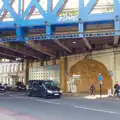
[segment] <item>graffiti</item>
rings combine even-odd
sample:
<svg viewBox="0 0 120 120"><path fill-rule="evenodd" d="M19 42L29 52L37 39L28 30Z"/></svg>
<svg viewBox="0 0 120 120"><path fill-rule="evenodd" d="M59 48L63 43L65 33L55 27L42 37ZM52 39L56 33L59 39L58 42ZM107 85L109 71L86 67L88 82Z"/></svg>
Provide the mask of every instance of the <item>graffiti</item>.
<svg viewBox="0 0 120 120"><path fill-rule="evenodd" d="M58 22L73 21L77 21L78 20L78 16L63 16L65 17L60 17L58 18Z"/></svg>

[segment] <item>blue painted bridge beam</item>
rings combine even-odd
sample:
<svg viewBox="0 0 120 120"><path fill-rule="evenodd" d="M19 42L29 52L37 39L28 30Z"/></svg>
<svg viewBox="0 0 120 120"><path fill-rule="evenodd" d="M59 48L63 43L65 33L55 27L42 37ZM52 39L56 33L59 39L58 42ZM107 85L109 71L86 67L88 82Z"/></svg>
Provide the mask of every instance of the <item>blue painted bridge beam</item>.
<svg viewBox="0 0 120 120"><path fill-rule="evenodd" d="M83 20L81 21L87 22L91 21L91 22L107 20L114 20L114 19L116 13L115 11L106 13L104 13L90 14L91 10L92 11L98 0L89 0L88 4L84 7L83 4L83 0L78 0L79 2L79 14L75 16L69 16L59 17L58 14L60 14L69 0L59 0L59 1L56 6L52 11L51 8L52 10L51 0L48 1L49 5L47 5L47 12L45 11L44 10L40 4L39 4L37 0L31 0L31 1L23 13L22 15L21 10L21 0L19 0L18 9L18 13L16 13L14 9L10 6L9 0L3 0L3 5L1 9L0 8L0 13L1 15L4 10L4 8L7 9L10 14L14 20L15 21L13 22L21 27L33 26L38 25L36 26L43 25L44 25L46 20L50 25L60 24L77 23L79 18ZM39 12L39 13L44 17L40 19L36 19L26 20L26 16L30 13L29 12L32 8L32 6L36 6L34 7L37 8ZM114 1L114 8L117 9L117 5L115 4L119 1L118 0ZM0 22L0 29L1 28L3 28L3 25L1 25L4 22ZM11 26L15 25L9 21L10 22L10 26ZM5 21L4 24L6 23Z"/></svg>
<svg viewBox="0 0 120 120"><path fill-rule="evenodd" d="M24 38L26 35L27 37L27 30L24 28L16 27L16 41L26 42Z"/></svg>
<svg viewBox="0 0 120 120"><path fill-rule="evenodd" d="M49 2L49 5L47 5L47 11L44 10L37 0L32 0L23 13L22 15L21 12L21 0L19 0L18 13L16 13L14 9L10 6L9 0L3 0L3 5L0 10L0 13L1 15L4 10L4 8L7 9L10 14L14 20L15 21L1 22L0 23L0 28L15 28L16 30L16 37L9 38L5 38L1 40L9 40L13 41L21 37L22 40L29 40L31 39L36 40L34 39L42 40L51 38L52 39L62 39L71 38L90 37L111 36L119 36L120 34L120 27L119 23L120 19L120 5L119 0L114 0L114 10L113 12L101 13L94 14L90 14L94 7L98 1L99 0L89 0L88 4L85 7L84 4L84 0L78 0L79 2L79 14L75 16L67 16L61 17L57 15L60 14L69 0L60 0L57 4L55 8L51 10L52 6L51 3L52 5L51 1L47 1ZM84 30L85 30L84 25L87 22L94 22L105 21L107 20L113 20L114 22L114 30L113 32L109 32L89 33L85 33ZM66 24L78 24L78 32L77 34L65 35L52 35L53 31L54 32L51 28L51 26L61 25L65 25ZM44 36L34 36L26 37L26 35L24 35L24 27L31 27L31 26L46 26L46 31L46 35ZM33 19L29 20L25 19L27 15L32 8L30 7L34 6L38 9L39 13L44 17L40 19ZM46 21L47 23L47 27L46 25ZM17 28L15 27L18 26Z"/></svg>

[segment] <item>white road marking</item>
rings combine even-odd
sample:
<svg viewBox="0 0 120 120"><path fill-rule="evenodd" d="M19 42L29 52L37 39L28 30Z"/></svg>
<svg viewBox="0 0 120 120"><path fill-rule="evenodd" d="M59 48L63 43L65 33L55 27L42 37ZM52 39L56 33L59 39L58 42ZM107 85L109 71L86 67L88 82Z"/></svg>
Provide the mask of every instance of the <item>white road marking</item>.
<svg viewBox="0 0 120 120"><path fill-rule="evenodd" d="M72 107L77 108L87 110L91 111L100 112L112 114L120 115L120 113L115 112L113 111L109 111L97 109L85 107L79 106L74 106Z"/></svg>
<svg viewBox="0 0 120 120"><path fill-rule="evenodd" d="M11 97L23 99L30 99L27 97L22 97L14 95L8 95Z"/></svg>
<svg viewBox="0 0 120 120"><path fill-rule="evenodd" d="M2 99L0 96L0 100L12 100L13 98L6 97L2 97Z"/></svg>
<svg viewBox="0 0 120 120"><path fill-rule="evenodd" d="M44 100L32 99L39 102L42 102L47 103L60 105L60 103L49 101Z"/></svg>
<svg viewBox="0 0 120 120"><path fill-rule="evenodd" d="M34 101L40 102L52 104L56 104L59 105L61 103L58 103L51 101L44 100L32 98L27 97L23 97L12 95L9 96L13 97L23 99L36 100Z"/></svg>
<svg viewBox="0 0 120 120"><path fill-rule="evenodd" d="M111 114L120 115L120 113L113 111L109 111L98 109L91 108L80 106L75 106L69 105L70 107L74 107L75 108L87 110L97 112L106 113ZM12 95L9 96L22 99L26 99L33 100L39 102L47 103L49 104L62 105L66 105L64 104L63 104L56 102L44 100L38 99L27 97L23 97Z"/></svg>
<svg viewBox="0 0 120 120"><path fill-rule="evenodd" d="M6 95L4 93L0 93L0 95Z"/></svg>

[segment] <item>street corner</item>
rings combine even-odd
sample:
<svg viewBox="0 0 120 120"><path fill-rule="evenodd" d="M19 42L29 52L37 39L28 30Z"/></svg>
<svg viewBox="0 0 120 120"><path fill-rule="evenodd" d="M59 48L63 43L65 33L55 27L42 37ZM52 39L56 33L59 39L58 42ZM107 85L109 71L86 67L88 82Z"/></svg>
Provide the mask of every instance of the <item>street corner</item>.
<svg viewBox="0 0 120 120"><path fill-rule="evenodd" d="M117 96L110 96L101 98L99 97L98 99L108 100L115 101L120 101L120 97L119 99Z"/></svg>
<svg viewBox="0 0 120 120"><path fill-rule="evenodd" d="M97 99L104 98L108 98L108 95L100 95L102 96L98 95L88 95L83 97L86 99Z"/></svg>
<svg viewBox="0 0 120 120"><path fill-rule="evenodd" d="M0 118L3 120L17 120L12 117L4 113L0 112Z"/></svg>
<svg viewBox="0 0 120 120"><path fill-rule="evenodd" d="M68 93L64 93L63 96L64 97L76 99L82 99L95 100L115 100L119 101L120 99L120 98L118 98L117 96L109 95L111 96L107 95L102 95L100 96L99 94L95 95L83 94L78 94Z"/></svg>
<svg viewBox="0 0 120 120"><path fill-rule="evenodd" d="M0 108L0 118L2 118L2 120L37 120L37 119L27 115L23 115L20 113L15 112L13 111L2 108Z"/></svg>
<svg viewBox="0 0 120 120"><path fill-rule="evenodd" d="M96 100L94 99L99 100L97 99L106 100L120 100L120 98L119 98L116 96L110 95L112 96L107 95L103 95L99 96L101 95L97 95L93 96L95 95L91 96L93 95L87 95L89 96L84 96L85 99L92 99Z"/></svg>

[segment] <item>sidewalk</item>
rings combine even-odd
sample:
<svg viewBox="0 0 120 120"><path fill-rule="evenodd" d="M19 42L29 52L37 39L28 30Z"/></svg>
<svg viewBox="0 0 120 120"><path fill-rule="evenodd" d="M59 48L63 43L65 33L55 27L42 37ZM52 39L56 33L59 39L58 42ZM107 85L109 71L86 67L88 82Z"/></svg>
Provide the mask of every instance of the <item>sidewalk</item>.
<svg viewBox="0 0 120 120"><path fill-rule="evenodd" d="M102 95L100 99L100 95L96 94L98 95L92 96L91 95L84 93L63 93L63 96L66 97L72 98L83 99L97 99L110 100L119 100L120 101L120 99L118 99L118 98L114 96Z"/></svg>
<svg viewBox="0 0 120 120"><path fill-rule="evenodd" d="M0 119L3 120L16 120L11 117L5 114L1 113L0 114Z"/></svg>

